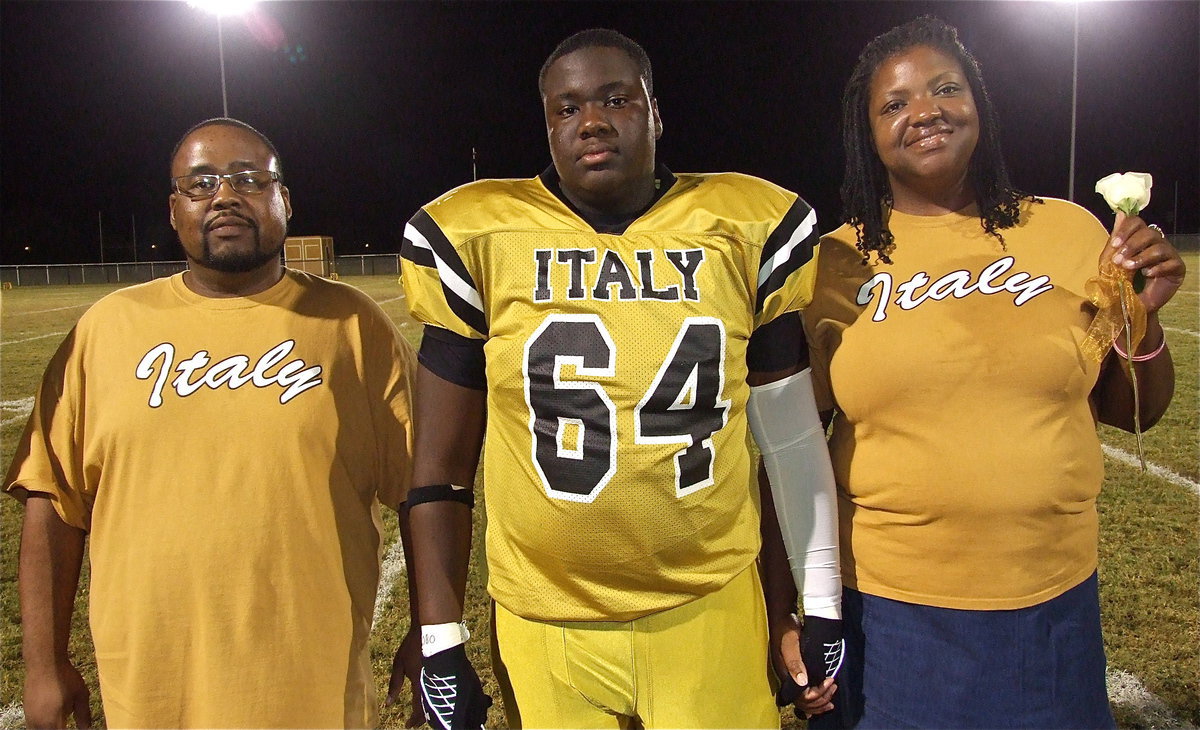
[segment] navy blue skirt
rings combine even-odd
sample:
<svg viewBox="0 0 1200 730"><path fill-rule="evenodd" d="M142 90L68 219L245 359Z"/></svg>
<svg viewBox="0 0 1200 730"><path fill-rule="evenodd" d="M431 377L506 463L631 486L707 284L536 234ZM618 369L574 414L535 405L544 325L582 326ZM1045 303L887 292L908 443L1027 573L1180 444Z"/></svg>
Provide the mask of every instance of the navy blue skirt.
<svg viewBox="0 0 1200 730"><path fill-rule="evenodd" d="M834 698L835 711L813 718L808 727L818 730L838 728L1115 728L1105 685L1105 660L1100 620L1096 574L1056 598L1026 609L987 611L949 609L906 603L845 589L843 607L847 657L837 679L839 689Z"/></svg>

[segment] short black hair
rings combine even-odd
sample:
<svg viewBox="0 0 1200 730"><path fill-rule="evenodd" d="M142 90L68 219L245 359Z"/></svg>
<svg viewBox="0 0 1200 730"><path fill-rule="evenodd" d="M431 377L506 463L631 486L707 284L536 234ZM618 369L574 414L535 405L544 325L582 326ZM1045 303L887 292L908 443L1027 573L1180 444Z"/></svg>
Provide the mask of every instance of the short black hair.
<svg viewBox="0 0 1200 730"><path fill-rule="evenodd" d="M638 72L644 83L649 97L654 98L652 67L648 56L641 45L618 31L602 28L592 28L575 33L559 43L543 64L539 73L538 82L539 93L544 94L544 81L550 67L560 58L581 49L595 47L608 47L622 50L638 67Z"/></svg>
<svg viewBox="0 0 1200 730"><path fill-rule="evenodd" d="M843 144L846 158L842 186L843 220L856 228L857 246L866 261L869 252L874 251L881 262L890 263L889 255L895 248L894 237L884 221L883 206L892 200L887 174L875 148L868 111L870 81L884 61L912 47L927 46L954 58L961 66L968 81L980 121L979 139L969 166L968 177L977 201L983 228L1003 244L1001 230L1018 224L1021 200L1041 201L1012 187L1000 148L998 125L993 106L984 84L978 62L960 42L956 28L933 16L926 15L891 29L870 41L860 55L843 94Z"/></svg>
<svg viewBox="0 0 1200 730"><path fill-rule="evenodd" d="M189 128L179 139L173 149L169 162L169 166L173 166L173 162L185 140L194 132L205 127L219 125L230 126L243 129L258 137L267 147L271 154L275 158L281 183L283 178L283 168L281 158L276 148L269 138L264 134L252 126L242 121L227 117L217 117L202 121Z"/></svg>

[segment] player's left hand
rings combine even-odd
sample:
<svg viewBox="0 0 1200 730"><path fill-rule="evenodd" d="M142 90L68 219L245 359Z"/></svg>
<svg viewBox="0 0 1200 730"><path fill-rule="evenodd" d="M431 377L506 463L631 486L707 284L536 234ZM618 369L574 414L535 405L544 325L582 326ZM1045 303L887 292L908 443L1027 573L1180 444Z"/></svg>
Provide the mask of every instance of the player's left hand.
<svg viewBox="0 0 1200 730"><path fill-rule="evenodd" d="M410 715L405 721L405 728L418 728L426 722L423 704L420 698L420 679L422 663L422 656L420 648L420 626L412 625L402 641L393 659L387 697L385 705L390 707L397 702L406 680L410 683L413 692Z"/></svg>
<svg viewBox="0 0 1200 730"><path fill-rule="evenodd" d="M425 713L431 727L435 730L480 730L485 722L487 709L493 704L492 698L483 691L482 684L465 651L465 645L460 644L424 658L421 680L422 697L425 703Z"/></svg>
<svg viewBox="0 0 1200 730"><path fill-rule="evenodd" d="M1147 282L1139 295L1148 314L1153 314L1168 302L1182 285L1186 268L1178 252L1157 227L1148 226L1139 216L1127 216L1118 210L1110 239L1110 245L1102 256L1110 256L1114 264L1131 274L1140 269Z"/></svg>
<svg viewBox="0 0 1200 730"><path fill-rule="evenodd" d="M777 705L781 707L794 703L797 711L807 718L833 709L832 699L837 687L834 676L841 665L842 648L841 633L841 622L809 616L805 618L806 628L810 628L812 635L803 634L795 615L775 622L771 632L774 637L772 657L781 684L776 696ZM836 662L825 661L835 658Z"/></svg>

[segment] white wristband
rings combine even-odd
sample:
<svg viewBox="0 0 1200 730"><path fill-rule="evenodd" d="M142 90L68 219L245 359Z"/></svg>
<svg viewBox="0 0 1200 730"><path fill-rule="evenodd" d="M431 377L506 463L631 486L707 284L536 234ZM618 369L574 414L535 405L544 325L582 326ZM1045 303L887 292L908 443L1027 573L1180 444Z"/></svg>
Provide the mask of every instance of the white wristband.
<svg viewBox="0 0 1200 730"><path fill-rule="evenodd" d="M428 657L439 652L449 649L464 643L469 639L470 633L465 624L461 622L453 622L440 624L421 626L421 649L423 657Z"/></svg>

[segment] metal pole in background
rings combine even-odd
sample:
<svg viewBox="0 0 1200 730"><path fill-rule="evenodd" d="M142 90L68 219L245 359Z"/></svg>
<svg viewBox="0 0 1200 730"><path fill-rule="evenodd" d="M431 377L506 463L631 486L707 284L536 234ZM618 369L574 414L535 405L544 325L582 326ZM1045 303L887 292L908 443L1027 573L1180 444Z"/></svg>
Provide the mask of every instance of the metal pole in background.
<svg viewBox="0 0 1200 730"><path fill-rule="evenodd" d="M98 211L99 238L100 256L100 263L104 264L104 249L103 236L102 215L102 211Z"/></svg>
<svg viewBox="0 0 1200 730"><path fill-rule="evenodd" d="M1173 234L1178 235L1179 231L1178 216L1179 204L1178 200L1179 182L1177 179L1174 184L1174 200L1172 221L1173 221L1172 229Z"/></svg>
<svg viewBox="0 0 1200 730"><path fill-rule="evenodd" d="M136 234L136 223L135 214L131 213L131 233L133 249L133 258L135 264L138 260L138 252Z"/></svg>
<svg viewBox="0 0 1200 730"><path fill-rule="evenodd" d="M1073 58L1070 150L1068 193L1068 200L1075 202L1075 193L1076 139L1078 69L1079 25L1079 1L1074 2L1074 35Z"/></svg>
<svg viewBox="0 0 1200 730"><path fill-rule="evenodd" d="M223 41L222 18L219 14L217 17L217 23L219 47L219 54L221 77L222 100L223 106L223 117L229 117L227 102L226 87L225 67L223 51Z"/></svg>

